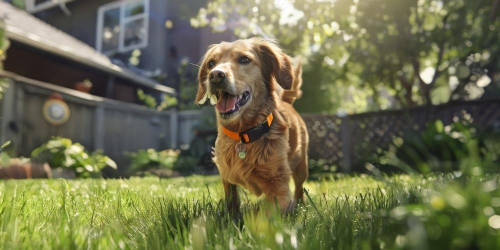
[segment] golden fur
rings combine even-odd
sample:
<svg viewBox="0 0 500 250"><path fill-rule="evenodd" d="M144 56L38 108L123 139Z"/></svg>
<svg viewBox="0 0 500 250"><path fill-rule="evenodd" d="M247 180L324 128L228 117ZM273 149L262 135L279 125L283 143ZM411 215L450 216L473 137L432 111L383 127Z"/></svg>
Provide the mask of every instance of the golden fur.
<svg viewBox="0 0 500 250"><path fill-rule="evenodd" d="M227 77L227 84L220 88L230 89L235 93L241 93L247 89L251 90L250 99L246 105L241 108L235 116L225 119L217 115L218 136L215 145L214 160L219 170L226 196L226 201L231 211L239 211L239 200L235 185L239 185L249 190L258 196L264 193L270 202L277 202L284 213L292 203L289 187L290 177L294 180L296 188L294 194L295 201L303 200L303 184L308 176L308 162L307 158L308 136L304 121L292 106L293 101L301 95L300 87L301 83L301 67L300 63L294 69L289 57L272 41L260 38L253 38L230 43L225 42L211 46L202 60L198 78L199 84L196 100L197 104L209 92L219 91L208 80L210 71L215 69L224 71ZM238 142L223 133L222 126L232 131L240 132L256 126L264 121L271 111L274 117L270 131L258 140L245 146L247 155L245 159L238 158L235 147ZM247 57L252 61L246 65L240 65L238 60L243 56ZM207 64L212 60L216 65L211 68Z"/></svg>

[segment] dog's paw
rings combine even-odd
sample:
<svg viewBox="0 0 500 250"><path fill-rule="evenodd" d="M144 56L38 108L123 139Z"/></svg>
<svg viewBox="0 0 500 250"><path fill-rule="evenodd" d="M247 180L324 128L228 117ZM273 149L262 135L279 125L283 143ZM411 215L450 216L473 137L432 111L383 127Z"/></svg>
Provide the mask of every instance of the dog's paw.
<svg viewBox="0 0 500 250"><path fill-rule="evenodd" d="M293 200L289 203L289 204L284 213L285 216L293 215L296 210L296 209L298 205L297 201Z"/></svg>

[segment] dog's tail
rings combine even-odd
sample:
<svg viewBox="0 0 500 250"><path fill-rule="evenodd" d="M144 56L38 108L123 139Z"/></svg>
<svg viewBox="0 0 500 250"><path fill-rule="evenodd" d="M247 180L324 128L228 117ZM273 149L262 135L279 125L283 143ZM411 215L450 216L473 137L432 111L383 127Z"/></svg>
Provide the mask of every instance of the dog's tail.
<svg viewBox="0 0 500 250"><path fill-rule="evenodd" d="M302 64L300 59L299 59L296 66L294 67L293 68L294 82L293 80L292 86L290 90L286 90L283 92L282 99L283 101L288 103L293 104L295 100L300 98L302 96L302 92L301 88L302 84Z"/></svg>

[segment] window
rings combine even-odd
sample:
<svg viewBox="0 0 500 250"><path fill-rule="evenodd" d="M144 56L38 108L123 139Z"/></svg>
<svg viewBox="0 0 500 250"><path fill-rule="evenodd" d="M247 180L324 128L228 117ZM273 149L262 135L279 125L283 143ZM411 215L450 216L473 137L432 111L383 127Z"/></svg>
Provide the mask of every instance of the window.
<svg viewBox="0 0 500 250"><path fill-rule="evenodd" d="M124 1L113 2L100 7L98 11L98 15L96 43L97 50L108 55L118 52L125 52L140 48L146 47L148 42L148 22L149 0L130 0Z"/></svg>
<svg viewBox="0 0 500 250"><path fill-rule="evenodd" d="M26 8L27 12L34 13L52 8L58 6L62 5L66 3L75 0L25 0Z"/></svg>

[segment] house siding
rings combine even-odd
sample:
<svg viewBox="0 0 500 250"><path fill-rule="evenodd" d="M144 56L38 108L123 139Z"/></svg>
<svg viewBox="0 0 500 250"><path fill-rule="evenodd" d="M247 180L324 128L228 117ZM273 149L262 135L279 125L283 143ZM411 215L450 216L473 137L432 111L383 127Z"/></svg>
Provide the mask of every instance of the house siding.
<svg viewBox="0 0 500 250"><path fill-rule="evenodd" d="M179 80L177 73L177 68L180 61L185 58L191 63L197 64L204 53L208 45L222 41L231 41L236 39L230 32L213 34L209 28L196 29L191 27L189 19L194 15L198 9L206 4L207 0L150 0L148 43L147 47L141 49L140 63L138 68L148 71L154 71L159 69L168 76L162 83L177 89ZM36 16L53 26L96 48L97 15L99 7L114 1L106 0L78 0L66 4L71 13L68 17L60 8L55 8L36 14ZM130 52L114 55L113 57L127 64ZM169 19L173 24L173 29L167 29L164 24ZM192 65L188 67L197 67Z"/></svg>
<svg viewBox="0 0 500 250"><path fill-rule="evenodd" d="M136 92L138 85L118 77L114 78L113 89L111 93L107 93L109 77L108 74L90 67L76 63L71 61L24 45L13 41L11 46L7 52L8 59L5 64L5 70L32 79L72 89L75 89L75 83L88 79L92 82L93 86L90 93L97 96L106 97L130 103L140 103L137 97ZM148 93L152 93L153 91L145 89Z"/></svg>
<svg viewBox="0 0 500 250"><path fill-rule="evenodd" d="M90 46L95 48L97 20L97 16L99 7L106 4L115 1L111 0L87 0L81 1L77 0L66 4L72 15L67 16L61 9L57 7L41 12L35 14L35 16L41 19L51 25L69 34L87 44Z"/></svg>

